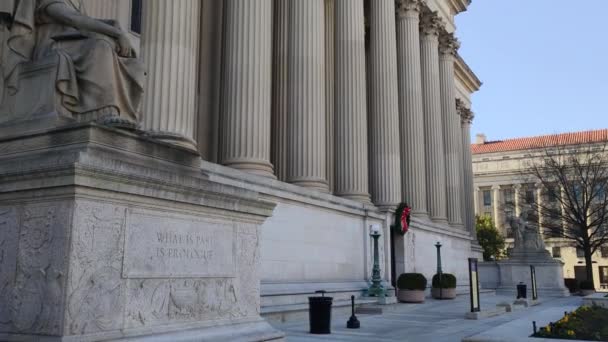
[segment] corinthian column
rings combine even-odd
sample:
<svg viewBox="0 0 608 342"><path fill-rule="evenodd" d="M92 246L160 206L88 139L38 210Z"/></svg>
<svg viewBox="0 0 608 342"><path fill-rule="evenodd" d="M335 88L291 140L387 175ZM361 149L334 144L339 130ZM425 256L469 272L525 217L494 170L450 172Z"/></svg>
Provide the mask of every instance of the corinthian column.
<svg viewBox="0 0 608 342"><path fill-rule="evenodd" d="M441 35L439 43L439 63L440 79L442 123L443 129L446 175L447 217L450 225L459 226L463 225L462 214L462 198L463 188L461 137L460 119L456 111L454 75L454 66L455 58L459 43L453 35L445 33Z"/></svg>
<svg viewBox="0 0 608 342"><path fill-rule="evenodd" d="M440 92L439 71L438 38L441 21L436 12L430 12L423 15L420 25L421 35L420 40L424 118L424 139L426 160L428 205L431 217L434 221L447 222L446 197L446 188L444 150L444 142L442 126Z"/></svg>
<svg viewBox="0 0 608 342"><path fill-rule="evenodd" d="M365 53L363 0L335 0L335 52L336 62L335 97L336 170L335 189L335 194L347 198L364 202L370 202L368 187L368 158L366 100Z"/></svg>
<svg viewBox="0 0 608 342"><path fill-rule="evenodd" d="M370 36L370 63L371 69L369 73L370 79L370 131L371 135L370 150L370 170L372 201L378 208L388 208L396 206L400 202L401 190L399 131L399 116L396 43L395 10L394 1L371 1Z"/></svg>
<svg viewBox="0 0 608 342"><path fill-rule="evenodd" d="M521 184L515 184L514 187L514 191L515 211L515 216L518 217L521 215L521 188L522 188Z"/></svg>
<svg viewBox="0 0 608 342"><path fill-rule="evenodd" d="M326 132L326 156L327 176L329 187L329 191L333 194L335 187L335 161L334 157L335 153L334 146L335 139L334 126L334 111L335 107L334 103L335 85L335 71L334 67L335 63L334 55L335 47L334 43L335 39L335 0L325 0L325 86Z"/></svg>
<svg viewBox="0 0 608 342"><path fill-rule="evenodd" d="M271 82L272 58L272 4L271 0L225 0L225 32L223 70L223 81L221 123L221 163L234 168L268 177L274 177L270 156Z"/></svg>
<svg viewBox="0 0 608 342"><path fill-rule="evenodd" d="M272 97L272 116L271 161L274 166L276 175L279 180L283 181L287 181L287 161L288 137L289 133L287 124L288 108L288 82L289 64L288 60L289 42L289 21L291 0L274 0L273 54L272 61L273 66Z"/></svg>
<svg viewBox="0 0 608 342"><path fill-rule="evenodd" d="M456 100L457 108L461 118L461 128L463 172L463 180L464 188L463 193L465 213L463 217L465 226L472 236L476 239L475 219L475 215L477 211L477 202L478 194L477 189L474 194L473 174L471 148L470 147L470 128L473 118L473 114L460 100Z"/></svg>
<svg viewBox="0 0 608 342"><path fill-rule="evenodd" d="M288 164L287 181L301 186L308 187L327 192L328 188L326 177L326 139L325 94L324 13L324 0L292 0L290 4L290 18L289 60L290 72L288 92L289 112L290 117L288 121Z"/></svg>
<svg viewBox="0 0 608 342"><path fill-rule="evenodd" d="M502 229L502 222L500 212L502 200L501 202L501 194L500 192L501 188L499 185L495 185L491 187L492 191L492 197L493 195L492 201L493 217L495 226L500 232Z"/></svg>
<svg viewBox="0 0 608 342"><path fill-rule="evenodd" d="M400 128L402 191L402 197L412 208L412 214L427 215L427 200L424 143L424 120L422 98L419 25L420 0L398 0L397 5L397 42L398 76L398 95L400 114Z"/></svg>
<svg viewBox="0 0 608 342"><path fill-rule="evenodd" d="M197 69L198 57L200 2L196 0L170 1L159 0L144 1L143 12L142 49L142 57L147 68L147 80L145 85L143 107L143 128L158 139L192 149L196 149L194 134L197 92Z"/></svg>

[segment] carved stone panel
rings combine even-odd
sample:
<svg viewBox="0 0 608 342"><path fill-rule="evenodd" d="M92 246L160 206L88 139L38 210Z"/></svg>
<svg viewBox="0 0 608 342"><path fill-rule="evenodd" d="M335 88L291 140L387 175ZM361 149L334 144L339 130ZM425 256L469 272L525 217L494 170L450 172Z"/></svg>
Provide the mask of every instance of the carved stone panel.
<svg viewBox="0 0 608 342"><path fill-rule="evenodd" d="M190 216L139 210L128 213L126 233L125 254L123 269L123 277L128 278L171 278L230 277L235 277L235 232L234 225L230 223L208 220Z"/></svg>
<svg viewBox="0 0 608 342"><path fill-rule="evenodd" d="M127 306L125 320L126 328L146 327L165 324L193 322L217 319L231 319L245 317L239 304L239 293L234 278L206 279L187 279L128 279L127 300Z"/></svg>
<svg viewBox="0 0 608 342"><path fill-rule="evenodd" d="M0 207L0 331L5 331L10 329L8 322L11 322L11 306L4 303L11 303L12 299L16 269L19 231L18 228L18 214L17 207Z"/></svg>
<svg viewBox="0 0 608 342"><path fill-rule="evenodd" d="M124 228L126 208L121 206L101 202L77 201L76 206L72 242L72 252L70 270L70 280L68 286L67 329L70 334L78 335L102 331L117 330L122 327L122 315L124 310L125 282L121 277L122 265L122 252L124 241Z"/></svg>
<svg viewBox="0 0 608 342"><path fill-rule="evenodd" d="M71 222L71 212L69 203L55 202L47 203L25 204L19 207L0 211L0 225L17 227L19 237L15 238L15 230L9 229L1 234L0 243L4 240L4 246L8 248L9 243L17 246L18 250L4 249L7 266L13 262L14 271L3 274L0 296L2 303L0 311L0 331L9 332L56 335L62 332L61 324L63 311L67 242L66 231ZM10 259L16 255L16 262Z"/></svg>

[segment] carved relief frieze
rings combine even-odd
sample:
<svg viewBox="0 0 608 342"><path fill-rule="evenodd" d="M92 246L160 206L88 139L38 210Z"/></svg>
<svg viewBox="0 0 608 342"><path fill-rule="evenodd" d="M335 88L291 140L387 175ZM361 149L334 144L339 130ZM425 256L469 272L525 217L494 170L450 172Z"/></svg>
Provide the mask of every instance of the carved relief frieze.
<svg viewBox="0 0 608 342"><path fill-rule="evenodd" d="M125 322L126 328L144 327L175 323L184 323L216 319L228 319L241 318L246 316L239 303L238 293L235 278L218 278L214 279L128 279L127 299L127 307L125 313Z"/></svg>
<svg viewBox="0 0 608 342"><path fill-rule="evenodd" d="M3 283L0 294L3 304L0 310L0 327L3 331L45 334L58 334L61 330L61 316L63 299L66 240L66 227L70 224L69 205L61 202L51 204L28 204L19 208L19 218L7 219L7 213L15 213L15 209L8 210L0 209L0 225L8 226L7 222L18 230L17 242L10 234L2 234L2 240L15 242L19 251L5 251L5 261L7 256L16 255L16 266L14 272L9 272L9 276L2 276Z"/></svg>
<svg viewBox="0 0 608 342"><path fill-rule="evenodd" d="M260 228L254 225L248 224L239 224L238 233L237 247L239 271L240 276L239 281L240 299L242 309L246 311L248 315L255 315L259 314L260 302L260 287L259 282L255 279L259 279L260 249L259 240L260 242Z"/></svg>
<svg viewBox="0 0 608 342"><path fill-rule="evenodd" d="M67 310L69 321L68 325L70 334L79 334L120 329L122 325L122 314L124 307L125 283L121 276L123 237L126 208L109 204L80 201L76 203L76 214L72 242L73 257L71 261L71 268L68 295L68 305Z"/></svg>

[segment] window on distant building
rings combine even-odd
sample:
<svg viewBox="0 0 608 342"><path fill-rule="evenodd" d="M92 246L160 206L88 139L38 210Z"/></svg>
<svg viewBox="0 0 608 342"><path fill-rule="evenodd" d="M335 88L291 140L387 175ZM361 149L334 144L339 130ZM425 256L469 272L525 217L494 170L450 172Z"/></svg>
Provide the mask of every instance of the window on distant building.
<svg viewBox="0 0 608 342"><path fill-rule="evenodd" d="M601 247L600 252L601 250L601 257L604 258L608 258L608 246L603 246L605 247Z"/></svg>
<svg viewBox="0 0 608 342"><path fill-rule="evenodd" d="M533 204L535 200L534 191L535 190L526 190L525 195L525 199L527 204Z"/></svg>
<svg viewBox="0 0 608 342"><path fill-rule="evenodd" d="M514 191L511 189L505 189L504 192L505 204L509 205L513 205L514 203Z"/></svg>
<svg viewBox="0 0 608 342"><path fill-rule="evenodd" d="M576 253L577 257L581 258L585 257L584 250L581 248L577 247L576 249Z"/></svg>
<svg viewBox="0 0 608 342"><path fill-rule="evenodd" d="M492 204L492 200L491 191L489 190L484 190L483 193L483 200L484 206L491 206Z"/></svg>
<svg viewBox="0 0 608 342"><path fill-rule="evenodd" d="M552 256L555 258L561 258L561 248L559 247L552 247Z"/></svg>
<svg viewBox="0 0 608 342"><path fill-rule="evenodd" d="M608 288L608 266L599 266L599 273L600 285L602 289L604 289Z"/></svg>
<svg viewBox="0 0 608 342"><path fill-rule="evenodd" d="M554 186L547 189L547 196L548 202L552 204L556 204L558 201L558 194L560 194L559 189L556 187Z"/></svg>
<svg viewBox="0 0 608 342"><path fill-rule="evenodd" d="M142 29L142 0L131 0L131 20L130 29L134 32L140 34Z"/></svg>

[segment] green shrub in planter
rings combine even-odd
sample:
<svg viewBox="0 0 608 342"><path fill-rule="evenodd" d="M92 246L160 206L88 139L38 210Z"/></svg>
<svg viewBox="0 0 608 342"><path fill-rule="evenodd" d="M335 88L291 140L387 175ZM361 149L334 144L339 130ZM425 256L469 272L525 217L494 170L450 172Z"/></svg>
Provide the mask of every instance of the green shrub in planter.
<svg viewBox="0 0 608 342"><path fill-rule="evenodd" d="M427 283L427 279L422 274L418 273L404 273L399 276L397 281L397 285L398 289L403 290L420 290L425 291Z"/></svg>
<svg viewBox="0 0 608 342"><path fill-rule="evenodd" d="M434 288L438 288L449 289L456 288L456 284L457 284L456 278L453 274L447 273L442 273L441 276L441 281L439 274L435 274L432 279L432 287Z"/></svg>
<svg viewBox="0 0 608 342"><path fill-rule="evenodd" d="M594 290L593 282L586 280L584 280L580 282L579 287L582 290Z"/></svg>

